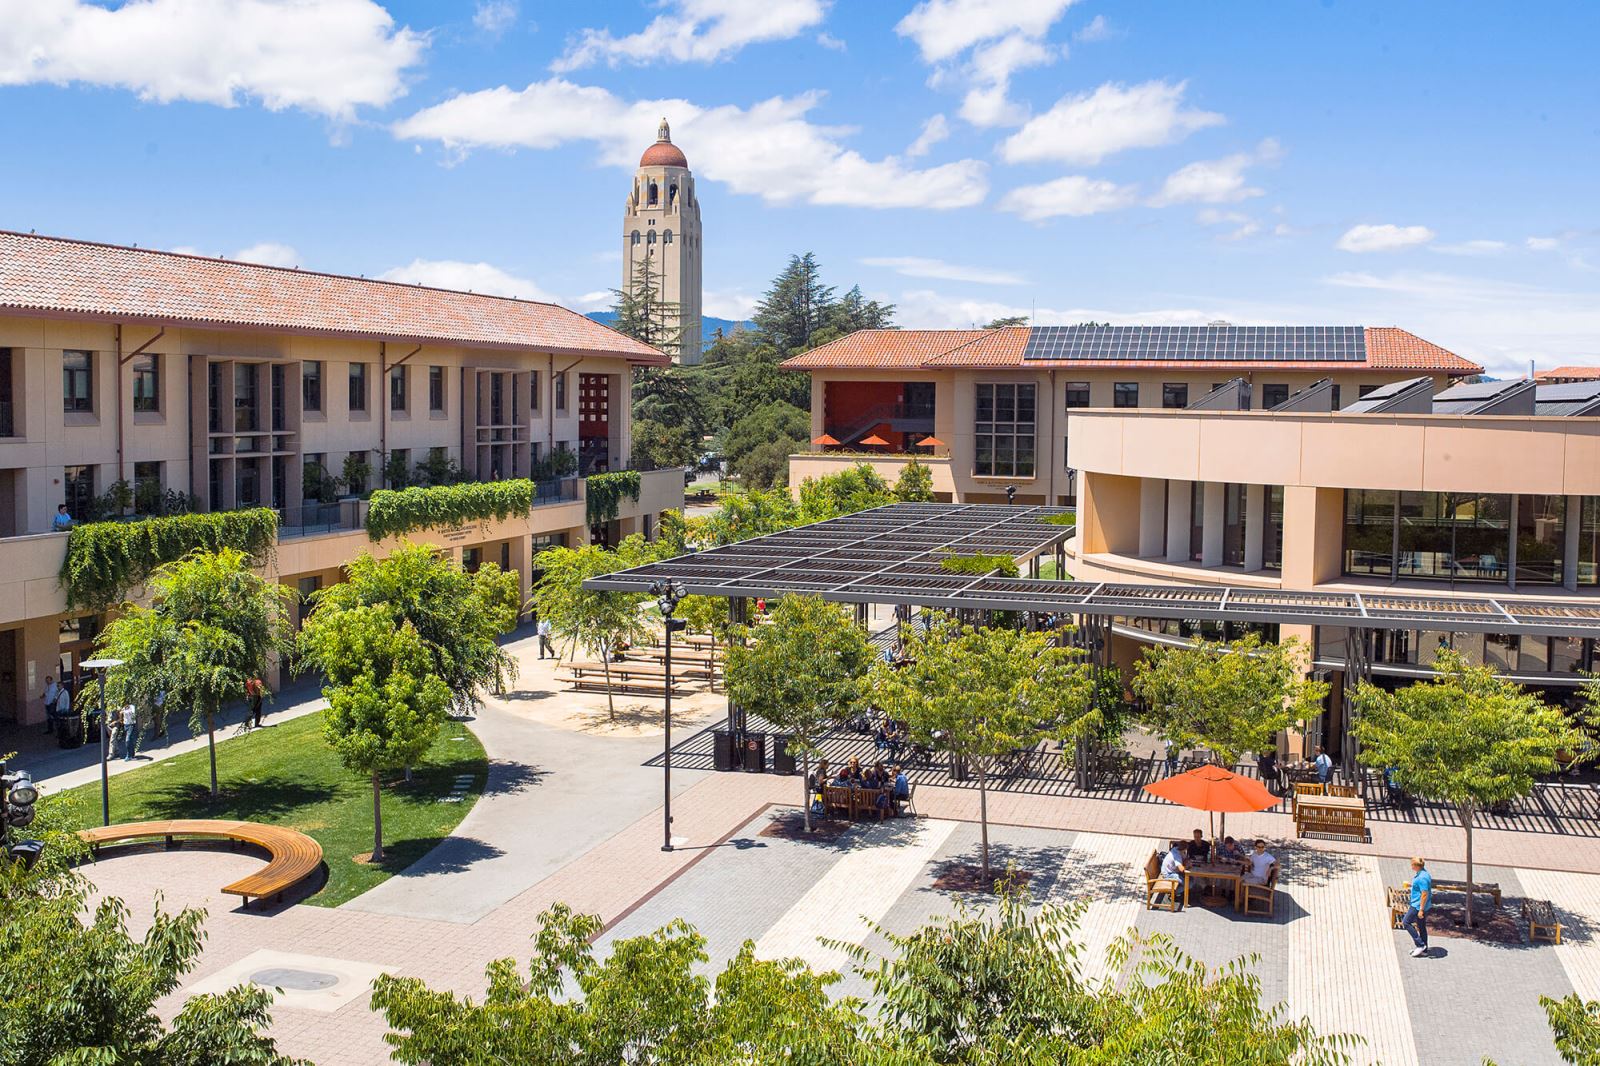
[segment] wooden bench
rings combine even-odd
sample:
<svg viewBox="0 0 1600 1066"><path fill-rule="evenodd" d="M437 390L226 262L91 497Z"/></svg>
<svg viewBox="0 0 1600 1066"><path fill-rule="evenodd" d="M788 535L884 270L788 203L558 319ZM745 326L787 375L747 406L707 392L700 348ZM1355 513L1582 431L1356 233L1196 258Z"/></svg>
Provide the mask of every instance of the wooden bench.
<svg viewBox="0 0 1600 1066"><path fill-rule="evenodd" d="M847 817L852 819L861 813L869 814L882 821L888 812L878 805L878 799L889 790L832 785L828 785L823 788L824 808L827 812L839 811L844 812Z"/></svg>
<svg viewBox="0 0 1600 1066"><path fill-rule="evenodd" d="M620 693L653 696L665 696L667 689L666 681L662 676L648 677L635 676L623 678L614 674L608 690ZM563 681L571 686L574 691L602 693L608 691L605 676L598 674L577 674L564 677ZM672 689L673 696L689 694L690 690L683 683L682 677L675 677Z"/></svg>
<svg viewBox="0 0 1600 1066"><path fill-rule="evenodd" d="M251 899L282 898L283 894L320 868L323 855L321 845L308 835L289 828L247 821L188 819L128 823L82 830L80 835L96 854L101 847L163 838L168 849L175 847L178 838L226 840L260 847L269 853L269 861L263 868L222 888L221 892L242 896L247 908Z"/></svg>
<svg viewBox="0 0 1600 1066"><path fill-rule="evenodd" d="M1528 939L1530 944L1539 938L1549 940L1558 945L1562 942L1562 927L1551 901L1545 900L1523 899L1521 908L1523 920L1528 923Z"/></svg>
<svg viewBox="0 0 1600 1066"><path fill-rule="evenodd" d="M1502 890L1497 883L1475 882L1472 890L1476 894L1484 894L1492 896L1496 908L1500 908L1502 901ZM1455 892L1463 894L1467 893L1467 884L1463 881L1452 881L1437 879L1433 882L1433 892ZM1409 893L1409 881L1405 886Z"/></svg>

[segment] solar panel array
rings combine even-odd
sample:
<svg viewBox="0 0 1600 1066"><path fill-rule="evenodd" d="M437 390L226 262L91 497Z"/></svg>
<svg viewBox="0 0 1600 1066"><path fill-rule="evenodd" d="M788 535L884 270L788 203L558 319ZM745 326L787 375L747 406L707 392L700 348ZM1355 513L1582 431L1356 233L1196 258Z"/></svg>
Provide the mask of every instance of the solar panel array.
<svg viewBox="0 0 1600 1066"><path fill-rule="evenodd" d="M1367 355L1363 326L1032 326L1023 355L1024 360L1163 362L1365 362Z"/></svg>
<svg viewBox="0 0 1600 1066"><path fill-rule="evenodd" d="M689 594L752 598L803 592L837 602L918 605L922 607L1047 612L1118 618L1167 618L1407 629L1582 636L1600 635L1600 604L1580 600L1516 601L1375 591L1371 593L1268 590L1214 586L1156 586L1045 580L952 573L939 565L947 554L994 554L1025 558L1055 549L1073 530L1043 520L1063 508L930 503L893 505L585 580L588 589L645 593L655 579L677 578Z"/></svg>

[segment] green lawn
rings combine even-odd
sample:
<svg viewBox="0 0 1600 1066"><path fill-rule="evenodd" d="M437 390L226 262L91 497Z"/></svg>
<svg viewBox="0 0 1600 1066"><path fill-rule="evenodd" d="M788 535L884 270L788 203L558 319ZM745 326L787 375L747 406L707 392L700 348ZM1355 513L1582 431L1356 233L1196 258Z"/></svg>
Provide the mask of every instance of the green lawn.
<svg viewBox="0 0 1600 1066"><path fill-rule="evenodd" d="M327 884L306 902L336 907L404 869L448 836L471 808L486 783L487 762L483 746L462 723L448 721L409 785L397 773L382 797L386 860L381 866L358 864L353 857L371 852L373 835L370 780L346 771L321 736L322 714L318 712L234 737L217 743L220 799L210 799L208 759L204 748L113 777L110 785L112 822L175 818L217 818L251 820L296 828L320 842L328 870ZM76 810L96 824L100 806L98 782L65 793ZM472 787L460 803L438 802L451 792L457 776L472 775Z"/></svg>

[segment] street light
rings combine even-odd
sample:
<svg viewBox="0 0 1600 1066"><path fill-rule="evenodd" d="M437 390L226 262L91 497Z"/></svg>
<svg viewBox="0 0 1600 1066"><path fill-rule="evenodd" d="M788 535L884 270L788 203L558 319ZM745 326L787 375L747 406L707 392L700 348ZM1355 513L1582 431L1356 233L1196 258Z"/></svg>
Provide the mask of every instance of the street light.
<svg viewBox="0 0 1600 1066"><path fill-rule="evenodd" d="M673 617L676 607L685 594L683 584L674 578L651 582L648 592L657 598L657 603L664 620L665 629L664 684L665 697L664 714L664 814L662 851L673 851L670 774L671 766L671 707L673 678L672 673L672 633L686 629L687 622Z"/></svg>
<svg viewBox="0 0 1600 1066"><path fill-rule="evenodd" d="M125 665L123 660L112 658L101 658L83 661L79 664L81 668L99 671L99 705L101 740L101 773L103 825L109 826L109 779L108 775L109 753L109 729L105 711L105 689L106 675L109 669Z"/></svg>
<svg viewBox="0 0 1600 1066"><path fill-rule="evenodd" d="M31 869L44 847L41 841L24 839L13 841L11 830L25 828L33 822L35 816L34 807L39 795L28 773L22 770L7 774L4 763L0 763L0 856L21 862L25 869Z"/></svg>

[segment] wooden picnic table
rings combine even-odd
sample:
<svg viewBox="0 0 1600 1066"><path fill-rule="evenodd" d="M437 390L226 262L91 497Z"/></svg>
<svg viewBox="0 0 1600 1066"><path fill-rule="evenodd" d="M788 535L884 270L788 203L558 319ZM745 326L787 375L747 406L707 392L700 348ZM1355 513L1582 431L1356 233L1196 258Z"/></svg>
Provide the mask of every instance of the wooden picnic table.
<svg viewBox="0 0 1600 1066"><path fill-rule="evenodd" d="M1365 803L1361 798L1325 795L1315 796L1298 796L1294 815L1299 837L1311 832L1352 837L1364 841L1368 838L1365 823Z"/></svg>
<svg viewBox="0 0 1600 1066"><path fill-rule="evenodd" d="M611 662L609 666L609 677L624 680L643 678L663 679L665 675L665 666L661 663L624 660ZM589 675L607 675L608 665L601 662L570 662L561 666L577 679ZM705 677L707 671L702 667L690 664L680 667L675 664L672 674L674 680Z"/></svg>
<svg viewBox="0 0 1600 1066"><path fill-rule="evenodd" d="M1190 886L1192 880L1207 881L1223 881L1231 884L1233 904L1237 911L1243 874L1243 870L1240 864L1235 862L1207 862L1187 864L1184 882L1184 907L1188 907L1190 903Z"/></svg>

